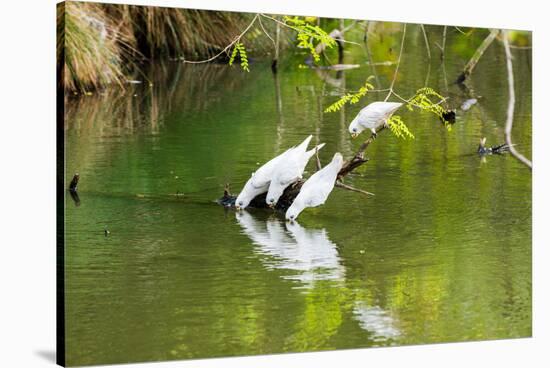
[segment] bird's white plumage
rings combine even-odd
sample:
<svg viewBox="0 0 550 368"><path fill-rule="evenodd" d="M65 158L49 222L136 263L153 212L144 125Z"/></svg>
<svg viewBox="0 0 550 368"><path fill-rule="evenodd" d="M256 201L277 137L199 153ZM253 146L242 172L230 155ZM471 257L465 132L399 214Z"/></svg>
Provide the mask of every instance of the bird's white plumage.
<svg viewBox="0 0 550 368"><path fill-rule="evenodd" d="M343 158L340 153L336 153L330 163L310 177L303 185L299 193L292 204L288 209L285 215L286 219L291 220L295 220L302 211L306 208L319 206L325 203L326 200L334 187L337 176L343 165Z"/></svg>
<svg viewBox="0 0 550 368"><path fill-rule="evenodd" d="M298 147L290 153L282 160L280 160L274 170L272 178L266 198L266 203L269 205L275 205L286 188L297 181L302 178L303 173L308 162L313 155L326 144L323 143L306 152L307 146Z"/></svg>
<svg viewBox="0 0 550 368"><path fill-rule="evenodd" d="M402 104L403 103L391 102L384 102L378 101L370 104L361 110L351 123L349 127L349 132L353 135L359 135L364 129L369 129L374 132L379 126L383 125Z"/></svg>
<svg viewBox="0 0 550 368"><path fill-rule="evenodd" d="M299 146L289 149L266 163L253 173L249 180L246 183L237 197L235 204L237 208L242 209L246 208L254 197L268 191L271 180L273 176L273 173L279 162L283 160L296 149L302 149L303 145L307 147L312 137L310 134Z"/></svg>

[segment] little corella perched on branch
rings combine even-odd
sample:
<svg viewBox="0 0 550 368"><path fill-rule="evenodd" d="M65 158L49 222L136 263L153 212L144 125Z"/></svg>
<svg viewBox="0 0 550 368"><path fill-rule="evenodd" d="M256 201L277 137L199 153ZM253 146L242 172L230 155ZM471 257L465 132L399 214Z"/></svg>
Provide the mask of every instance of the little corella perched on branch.
<svg viewBox="0 0 550 368"><path fill-rule="evenodd" d="M370 129L374 137L376 137L376 129L380 126L387 123L387 121L392 115L403 103L391 102L373 102L361 110L351 123L349 127L349 131L354 139L365 129Z"/></svg>
<svg viewBox="0 0 550 368"><path fill-rule="evenodd" d="M277 165L274 170L273 175L266 198L266 203L273 208L286 188L300 179L310 158L325 145L324 143L320 144L309 151L306 151L309 140L307 139L303 143L287 155L281 160L279 160ZM311 136L307 138L311 139Z"/></svg>
<svg viewBox="0 0 550 368"><path fill-rule="evenodd" d="M297 147L293 147L269 161L254 172L237 197L235 204L236 209L240 210L246 208L255 197L268 191L274 170L280 161L284 160L286 156L290 154ZM310 134L298 147L301 147L303 144L307 147L312 137Z"/></svg>
<svg viewBox="0 0 550 368"><path fill-rule="evenodd" d="M292 221L296 220L299 214L306 208L319 206L325 203L326 200L334 187L337 176L343 165L343 158L340 153L336 153L330 163L323 168L312 175L303 185L299 193L292 204L288 209L285 215L285 219Z"/></svg>

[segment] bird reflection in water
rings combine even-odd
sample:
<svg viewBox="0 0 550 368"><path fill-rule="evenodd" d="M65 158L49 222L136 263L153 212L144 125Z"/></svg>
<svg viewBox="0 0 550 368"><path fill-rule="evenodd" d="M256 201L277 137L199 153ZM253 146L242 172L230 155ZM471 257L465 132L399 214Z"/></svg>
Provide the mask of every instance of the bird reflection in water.
<svg viewBox="0 0 550 368"><path fill-rule="evenodd" d="M336 246L329 238L325 229L307 229L296 223L286 223L276 218L270 218L265 221L255 219L249 212L241 211L235 215L244 232L258 248L257 252L268 257L263 259L264 265L270 269L277 269L288 270L297 272L284 278L300 281L306 287L311 287L317 280L344 280L345 274Z"/></svg>
<svg viewBox="0 0 550 368"><path fill-rule="evenodd" d="M380 307L378 306L371 306L362 301L357 301L355 304L353 309L354 317L359 323L360 327L372 334L372 339L376 342L385 342L389 340L395 340L401 336L401 332L396 326L396 322L392 315Z"/></svg>
<svg viewBox="0 0 550 368"><path fill-rule="evenodd" d="M266 268L295 271L292 275L284 275L283 278L297 281L301 283L301 287L309 289L313 288L316 282L323 280L333 282L345 288L345 270L338 252L336 244L331 241L325 229L308 229L302 226L297 222L285 222L272 216L266 220L254 218L248 211L240 211L236 213L237 221L245 233L257 247L257 253L267 256L261 260ZM353 309L353 316L361 328L369 333L375 343L391 342L401 337L401 332L398 328L396 319L388 312L379 306L369 304L360 297L362 293L360 289L354 289L349 295L356 300L352 301Z"/></svg>

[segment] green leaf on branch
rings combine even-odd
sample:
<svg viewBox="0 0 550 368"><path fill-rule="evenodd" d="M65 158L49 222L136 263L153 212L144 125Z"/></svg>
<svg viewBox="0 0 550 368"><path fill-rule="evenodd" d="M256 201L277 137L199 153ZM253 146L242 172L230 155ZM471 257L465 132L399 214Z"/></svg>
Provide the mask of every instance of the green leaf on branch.
<svg viewBox="0 0 550 368"><path fill-rule="evenodd" d="M393 134L399 138L408 139L415 139L415 137L410 131L406 125L403 121L400 116L394 115L387 120L387 124L390 130Z"/></svg>
<svg viewBox="0 0 550 368"><path fill-rule="evenodd" d="M407 104L407 108L412 111L413 107L417 107L424 111L427 111L432 113L443 119L443 115L446 110L441 106L441 102L446 99L430 87L425 87L416 91L416 94L412 98L408 100ZM440 101L434 102L430 99L435 97Z"/></svg>
<svg viewBox="0 0 550 368"><path fill-rule="evenodd" d="M249 72L249 66L247 54L246 50L243 44L239 41L237 41L234 46L229 60L229 65L232 66L237 56L241 57L240 58L240 65L242 69L248 72Z"/></svg>
<svg viewBox="0 0 550 368"><path fill-rule="evenodd" d="M445 113L448 111L440 104L446 99L433 89L428 87L425 87L418 90L414 96L410 99L408 101L406 106L411 112L415 106L420 109L434 114L439 117L444 124L448 131L451 131L451 123L449 123L445 117ZM432 97L438 100L437 102L432 101Z"/></svg>
<svg viewBox="0 0 550 368"><path fill-rule="evenodd" d="M354 93L348 93L343 96L337 101L325 109L325 113L330 112L334 112L338 111L347 103L354 104L358 102L363 97L367 94L369 90L374 89L374 87L370 82L369 84L370 76L363 86L359 90L358 92Z"/></svg>
<svg viewBox="0 0 550 368"><path fill-rule="evenodd" d="M282 18L286 25L295 30L297 34L298 47L306 49L310 52L316 62L320 61L320 55L316 52L314 43L323 43L330 48L336 45L336 41L320 27L313 25L298 17L290 17L286 16Z"/></svg>

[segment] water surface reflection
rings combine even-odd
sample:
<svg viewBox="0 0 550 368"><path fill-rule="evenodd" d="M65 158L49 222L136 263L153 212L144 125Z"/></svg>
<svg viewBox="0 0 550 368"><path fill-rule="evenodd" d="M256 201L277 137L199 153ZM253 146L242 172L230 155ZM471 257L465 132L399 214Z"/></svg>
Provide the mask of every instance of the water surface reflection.
<svg viewBox="0 0 550 368"><path fill-rule="evenodd" d="M278 269L299 271L283 277L299 281L306 287L311 287L317 280L331 280L336 281L344 279L345 271L341 264L336 245L329 238L325 229L307 229L296 222L292 223L286 223L282 220L273 216L264 221L255 218L247 211L236 212L236 218L244 233L249 236L253 243L257 246L257 253L263 255L262 261L268 269Z"/></svg>

